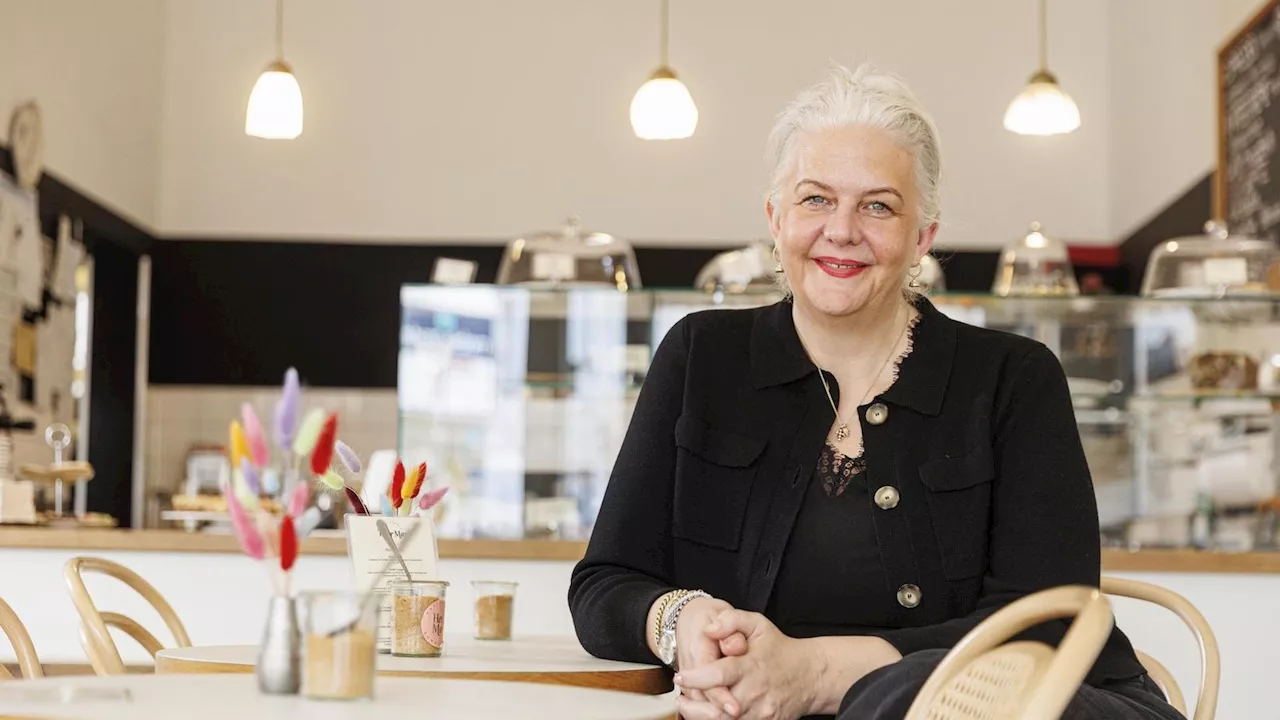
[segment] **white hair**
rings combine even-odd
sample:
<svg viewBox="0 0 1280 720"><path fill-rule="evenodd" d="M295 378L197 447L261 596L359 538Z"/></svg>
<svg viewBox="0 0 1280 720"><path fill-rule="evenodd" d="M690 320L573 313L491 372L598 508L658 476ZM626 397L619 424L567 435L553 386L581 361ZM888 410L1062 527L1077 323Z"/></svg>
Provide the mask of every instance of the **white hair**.
<svg viewBox="0 0 1280 720"><path fill-rule="evenodd" d="M902 79L864 64L853 71L835 63L826 79L803 91L778 115L768 137L766 160L771 174L767 199L776 207L792 163L796 137L799 133L853 126L871 127L887 132L900 147L912 153L915 161L915 176L919 201L919 221L922 228L937 221L940 213L940 191L941 161L937 127Z"/></svg>

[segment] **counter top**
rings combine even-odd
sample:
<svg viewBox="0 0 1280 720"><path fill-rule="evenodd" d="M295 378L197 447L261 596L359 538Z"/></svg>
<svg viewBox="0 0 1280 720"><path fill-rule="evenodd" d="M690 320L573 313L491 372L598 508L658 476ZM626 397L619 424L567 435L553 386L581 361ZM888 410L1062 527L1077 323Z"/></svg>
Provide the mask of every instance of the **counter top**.
<svg viewBox="0 0 1280 720"><path fill-rule="evenodd" d="M149 552L240 553L238 541L233 535L166 530L92 529L57 529L37 527L0 526L0 548L63 549L90 549ZM585 552L586 543L575 541L501 540L465 540L439 539L437 543L441 559L482 559L578 561ZM347 552L346 536L340 533L309 537L302 543L301 554L346 556Z"/></svg>
<svg viewBox="0 0 1280 720"><path fill-rule="evenodd" d="M232 535L187 532L179 530L64 529L11 526L0 526L0 548L63 549L90 549L149 552L240 553L238 542ZM1107 548L1101 552L1104 572L1157 572L1247 574L1280 574L1280 551L1235 553L1174 549L1127 550ZM438 544L441 559L456 559L578 561L585 551L586 543L581 541L537 540L467 540L439 539ZM302 554L346 556L346 537L340 533L309 537L301 547Z"/></svg>

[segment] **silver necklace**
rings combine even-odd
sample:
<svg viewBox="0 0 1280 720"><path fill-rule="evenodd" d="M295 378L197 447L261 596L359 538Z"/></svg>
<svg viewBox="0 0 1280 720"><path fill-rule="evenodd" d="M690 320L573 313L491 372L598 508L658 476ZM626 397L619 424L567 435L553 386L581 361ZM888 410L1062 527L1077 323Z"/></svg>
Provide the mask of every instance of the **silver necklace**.
<svg viewBox="0 0 1280 720"><path fill-rule="evenodd" d="M868 387L855 407L859 406L865 402L893 356L907 329L910 324L910 317L908 321L904 323L900 334L891 345L888 353L879 369L872 379ZM819 376L838 423L834 436L837 442L845 440L850 433L847 421L839 421L838 407L835 403L823 370L819 367Z"/></svg>

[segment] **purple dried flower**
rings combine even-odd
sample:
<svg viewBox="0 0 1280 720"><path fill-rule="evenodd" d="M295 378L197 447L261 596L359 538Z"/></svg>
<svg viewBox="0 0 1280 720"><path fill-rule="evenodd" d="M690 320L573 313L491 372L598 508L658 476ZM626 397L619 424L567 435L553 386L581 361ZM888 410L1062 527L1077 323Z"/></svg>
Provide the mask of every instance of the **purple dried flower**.
<svg viewBox="0 0 1280 720"><path fill-rule="evenodd" d="M298 428L298 423L300 396L300 386L297 370L291 367L286 372L282 395L275 407L274 424L274 440L280 448L288 452Z"/></svg>
<svg viewBox="0 0 1280 720"><path fill-rule="evenodd" d="M257 471L248 457L242 457L240 463L240 467L244 480L245 484L250 492L255 495L261 495L261 488Z"/></svg>
<svg viewBox="0 0 1280 720"><path fill-rule="evenodd" d="M338 440L335 444L335 451L345 469L352 474L361 472L362 466L360 459L352 449L342 441Z"/></svg>

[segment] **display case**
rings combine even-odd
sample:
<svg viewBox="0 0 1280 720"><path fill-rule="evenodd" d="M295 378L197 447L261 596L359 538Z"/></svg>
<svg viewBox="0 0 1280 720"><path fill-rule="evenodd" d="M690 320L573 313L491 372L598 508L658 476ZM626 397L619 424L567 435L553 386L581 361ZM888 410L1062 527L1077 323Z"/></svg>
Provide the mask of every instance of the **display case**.
<svg viewBox="0 0 1280 720"><path fill-rule="evenodd" d="M673 324L691 311L764 305L780 299L775 290L729 293L676 290L619 291L599 288L534 289L522 287L413 285L402 288L402 329L399 366L400 450L408 462L429 462L433 482L452 486L439 516L439 536L456 539L585 539L589 534L654 348ZM1104 544L1125 547L1209 547L1226 550L1267 550L1275 548L1276 402L1280 397L1280 301L1264 298L1231 300L1100 296L1014 297L938 293L931 300L943 312L963 322L1018 333L1043 342L1058 355L1067 374L1099 504Z"/></svg>

